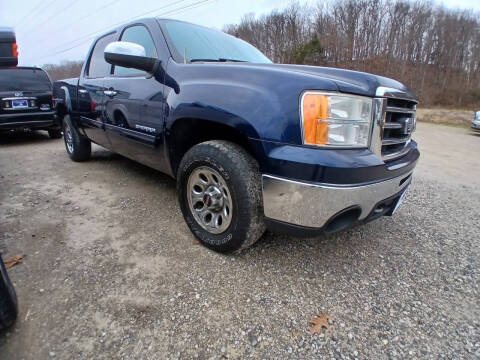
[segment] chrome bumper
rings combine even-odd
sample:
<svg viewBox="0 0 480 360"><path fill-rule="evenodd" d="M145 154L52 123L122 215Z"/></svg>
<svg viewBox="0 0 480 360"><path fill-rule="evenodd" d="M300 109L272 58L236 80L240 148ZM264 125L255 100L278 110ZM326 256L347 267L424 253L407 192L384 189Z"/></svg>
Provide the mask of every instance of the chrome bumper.
<svg viewBox="0 0 480 360"><path fill-rule="evenodd" d="M358 220L364 220L373 210L378 203L399 193L409 185L411 181L412 171L398 177L380 182L362 185L342 186L327 184L313 184L294 181L268 175L262 175L263 189L264 215L268 218L299 226L314 228L321 228L327 224L328 220L341 211L351 207L357 207L362 209Z"/></svg>

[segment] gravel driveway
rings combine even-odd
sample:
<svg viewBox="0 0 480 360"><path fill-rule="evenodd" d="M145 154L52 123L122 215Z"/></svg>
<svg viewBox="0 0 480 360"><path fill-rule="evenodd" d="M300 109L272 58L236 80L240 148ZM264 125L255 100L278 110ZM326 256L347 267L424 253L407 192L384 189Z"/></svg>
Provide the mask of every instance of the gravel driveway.
<svg viewBox="0 0 480 360"><path fill-rule="evenodd" d="M176 202L175 182L171 178L97 147L90 162L78 164L68 160L61 140L51 140L43 133L0 136L0 248L5 256L26 253L25 261L9 270L18 294L21 309L18 322L11 330L0 333L0 359L152 359L175 358L187 359L302 358L369 359L392 358L480 358L480 136L471 134L467 129L420 123L416 135L423 154L411 190L403 206L394 218L384 218L361 227L334 235L310 239L299 239L268 233L252 248L236 256L221 256L197 245L184 222ZM331 327L320 335L310 335L308 320L320 313L330 313L333 320Z"/></svg>

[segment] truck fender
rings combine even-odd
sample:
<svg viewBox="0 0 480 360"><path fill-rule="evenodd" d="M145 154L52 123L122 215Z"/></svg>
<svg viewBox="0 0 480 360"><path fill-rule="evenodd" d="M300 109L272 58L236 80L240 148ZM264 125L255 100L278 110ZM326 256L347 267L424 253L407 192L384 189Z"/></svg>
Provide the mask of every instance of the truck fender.
<svg viewBox="0 0 480 360"><path fill-rule="evenodd" d="M72 105L71 101L70 94L67 87L66 86L62 86L61 88L63 91L65 95L65 99L64 100L66 108L69 113L72 111Z"/></svg>

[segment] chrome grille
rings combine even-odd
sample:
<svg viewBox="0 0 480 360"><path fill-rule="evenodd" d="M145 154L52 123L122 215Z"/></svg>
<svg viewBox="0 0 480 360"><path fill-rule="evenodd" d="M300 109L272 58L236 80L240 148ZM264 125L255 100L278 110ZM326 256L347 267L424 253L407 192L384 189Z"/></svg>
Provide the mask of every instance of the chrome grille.
<svg viewBox="0 0 480 360"><path fill-rule="evenodd" d="M412 133L414 132L416 125L416 102L414 101L395 98L387 98L384 112L382 128L380 132L381 134L381 156L384 161L388 161L396 159L404 155L410 151L410 145Z"/></svg>

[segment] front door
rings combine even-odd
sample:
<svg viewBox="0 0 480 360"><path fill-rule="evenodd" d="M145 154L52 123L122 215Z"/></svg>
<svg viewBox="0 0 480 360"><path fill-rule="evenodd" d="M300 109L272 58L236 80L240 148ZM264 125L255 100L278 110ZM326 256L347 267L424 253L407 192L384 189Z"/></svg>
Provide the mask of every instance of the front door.
<svg viewBox="0 0 480 360"><path fill-rule="evenodd" d="M105 79L104 85L106 92L104 115L106 132L114 151L144 164L163 171L165 167L162 145L160 146L163 139L163 89L164 85L152 77L148 77L143 71L115 66L111 77ZM121 40L140 44L145 48L147 57L157 57L157 51L153 40L147 28L143 25L135 25L126 28L122 33Z"/></svg>
<svg viewBox="0 0 480 360"><path fill-rule="evenodd" d="M80 116L80 126L88 137L97 144L110 148L110 145L106 136L102 116L105 103L105 89L104 85L105 79L111 72L111 65L104 60L104 50L107 45L115 40L115 33L111 33L97 40L95 44L84 73L79 82L78 93L78 100Z"/></svg>

